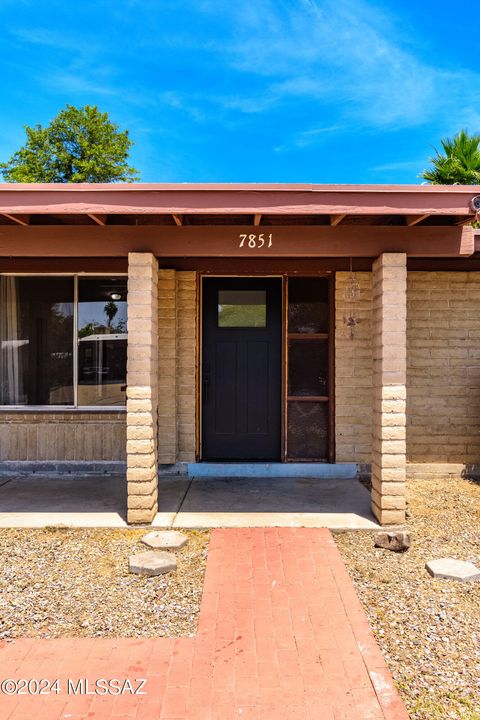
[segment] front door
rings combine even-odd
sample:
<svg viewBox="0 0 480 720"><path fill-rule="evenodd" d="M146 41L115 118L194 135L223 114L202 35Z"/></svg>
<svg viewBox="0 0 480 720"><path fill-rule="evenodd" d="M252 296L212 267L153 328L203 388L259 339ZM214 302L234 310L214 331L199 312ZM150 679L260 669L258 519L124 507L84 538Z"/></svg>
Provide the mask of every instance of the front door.
<svg viewBox="0 0 480 720"><path fill-rule="evenodd" d="M282 285L281 278L205 278L203 282L202 414L202 458L208 460L247 461L280 460L281 447Z"/></svg>

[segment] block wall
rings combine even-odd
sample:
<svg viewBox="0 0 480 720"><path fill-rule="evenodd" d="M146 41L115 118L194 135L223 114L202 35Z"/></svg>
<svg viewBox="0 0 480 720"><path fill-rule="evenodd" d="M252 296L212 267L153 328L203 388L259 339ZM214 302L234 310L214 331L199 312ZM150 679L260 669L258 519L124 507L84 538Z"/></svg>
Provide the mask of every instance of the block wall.
<svg viewBox="0 0 480 720"><path fill-rule="evenodd" d="M196 441L196 306L197 301L196 278L196 272L183 271L177 273L177 305L176 309L177 327L177 375L176 379L177 395L177 424L178 462L191 462L195 461Z"/></svg>
<svg viewBox="0 0 480 720"><path fill-rule="evenodd" d="M413 464L476 464L480 462L480 272L409 272L407 298L407 460ZM449 474L447 469L437 468L441 474Z"/></svg>
<svg viewBox="0 0 480 720"><path fill-rule="evenodd" d="M335 405L336 455L337 462L371 463L372 431L372 353L371 330L372 312L371 306L372 294L372 273L364 272L355 274L360 286L361 293L359 302L354 304L359 322L353 329L353 339L351 335L351 329L345 322L351 305L345 301L345 287L350 274L345 272L337 272L335 279Z"/></svg>
<svg viewBox="0 0 480 720"><path fill-rule="evenodd" d="M407 433L407 472L410 476L423 474L449 477L460 474L466 465L480 465L480 272L427 272L409 271L407 275L407 401L406 405ZM345 312L344 287L349 273L336 273L336 349L335 353L336 377L336 457L338 462L371 463L371 414L372 410L371 379L372 370L371 351L371 273L357 273L363 296L358 306L359 323L355 329L353 341L344 322Z"/></svg>
<svg viewBox="0 0 480 720"><path fill-rule="evenodd" d="M195 461L196 445L196 349L197 277L194 271L159 270L159 349L159 360L158 455L160 464L173 464L177 462L191 462Z"/></svg>
<svg viewBox="0 0 480 720"><path fill-rule="evenodd" d="M159 391L158 414L158 463L163 464L175 464L177 457L177 393L176 389L177 365L176 299L177 289L176 274L175 270L160 270L158 282L158 385Z"/></svg>

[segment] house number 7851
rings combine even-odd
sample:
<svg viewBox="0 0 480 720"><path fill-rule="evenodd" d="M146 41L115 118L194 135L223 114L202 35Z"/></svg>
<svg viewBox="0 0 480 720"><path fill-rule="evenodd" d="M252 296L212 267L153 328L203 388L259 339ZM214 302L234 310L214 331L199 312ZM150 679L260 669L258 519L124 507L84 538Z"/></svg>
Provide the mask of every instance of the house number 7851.
<svg viewBox="0 0 480 720"><path fill-rule="evenodd" d="M271 248L273 243L272 233L267 234L261 233L259 234L253 233L251 234L240 234L239 237L240 240L239 245L240 248L247 247L251 249L260 249L264 247Z"/></svg>

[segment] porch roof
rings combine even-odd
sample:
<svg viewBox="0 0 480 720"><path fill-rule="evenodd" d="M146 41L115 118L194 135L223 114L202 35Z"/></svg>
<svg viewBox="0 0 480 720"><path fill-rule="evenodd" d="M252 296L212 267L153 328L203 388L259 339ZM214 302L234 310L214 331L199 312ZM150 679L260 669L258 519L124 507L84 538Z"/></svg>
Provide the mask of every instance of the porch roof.
<svg viewBox="0 0 480 720"><path fill-rule="evenodd" d="M239 233L275 233L273 244L256 249L256 256L299 257L373 257L382 252L405 252L414 257L448 257L473 255L475 242L470 222L475 219L474 199L480 196L479 186L258 184L0 184L0 256L7 257L125 257L129 251L149 251L164 257L239 257L252 253L238 243Z"/></svg>
<svg viewBox="0 0 480 720"><path fill-rule="evenodd" d="M386 185L251 184L0 184L0 225L63 225L67 224L128 225L150 224L159 225L204 225L216 224L239 225L345 225L444 226L466 224L476 217L471 201L480 191L480 186Z"/></svg>

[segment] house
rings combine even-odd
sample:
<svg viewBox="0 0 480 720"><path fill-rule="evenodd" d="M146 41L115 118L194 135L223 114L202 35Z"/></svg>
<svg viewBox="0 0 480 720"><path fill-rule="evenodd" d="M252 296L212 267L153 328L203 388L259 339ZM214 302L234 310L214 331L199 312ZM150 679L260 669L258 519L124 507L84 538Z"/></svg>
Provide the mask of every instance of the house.
<svg viewBox="0 0 480 720"><path fill-rule="evenodd" d="M362 473L371 468L373 513L384 526L405 520L405 478L428 474L447 477L474 470L480 459L480 262L472 223L479 206L480 186L216 185L44 185L0 184L0 460L5 463L65 467L65 463L127 463L129 523L151 522L157 508L158 469L208 461L354 463Z"/></svg>

